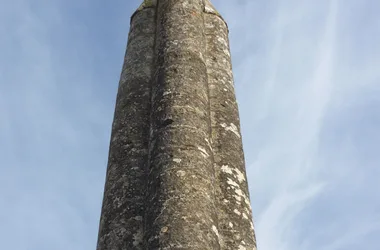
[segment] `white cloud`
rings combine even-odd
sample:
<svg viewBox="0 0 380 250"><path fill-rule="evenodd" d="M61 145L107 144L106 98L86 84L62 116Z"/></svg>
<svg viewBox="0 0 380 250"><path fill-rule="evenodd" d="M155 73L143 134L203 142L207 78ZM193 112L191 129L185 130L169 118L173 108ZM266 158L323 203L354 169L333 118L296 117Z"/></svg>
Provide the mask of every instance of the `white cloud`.
<svg viewBox="0 0 380 250"><path fill-rule="evenodd" d="M215 5L220 8L230 25L236 84L241 113L245 151L248 165L248 174L259 249L265 250L292 249L345 249L353 243L345 239L353 236L363 249L377 249L374 245L364 243L372 231L380 230L377 224L366 218L377 218L378 203L373 196L359 198L359 192L372 193L373 183L358 181L380 176L378 172L374 173L370 169L374 167L375 158L366 165L356 145L349 152L340 150L345 143L332 134L335 128L349 138L360 136L356 130L369 125L358 125L354 129L352 120L358 124L356 112L368 113L371 106L357 107L366 103L379 106L379 76L378 46L374 43L380 39L375 32L379 18L374 15L364 18L366 9L375 7L371 1L289 1L238 1L240 5L216 0ZM380 143L379 137L375 133L374 138L361 141L361 147L371 148ZM368 48L361 47L359 34L373 40ZM363 206L356 206L354 202L369 202L375 208L371 210ZM356 218L349 226L344 222L355 213ZM328 229L332 220L336 226L328 233L320 233ZM361 23L361 29L352 29L356 22ZM352 119L345 124L345 116ZM351 194L345 194L345 190L352 190ZM371 118L363 116L363 122ZM374 119L375 124L379 124L379 119ZM370 213L365 216L360 213Z"/></svg>

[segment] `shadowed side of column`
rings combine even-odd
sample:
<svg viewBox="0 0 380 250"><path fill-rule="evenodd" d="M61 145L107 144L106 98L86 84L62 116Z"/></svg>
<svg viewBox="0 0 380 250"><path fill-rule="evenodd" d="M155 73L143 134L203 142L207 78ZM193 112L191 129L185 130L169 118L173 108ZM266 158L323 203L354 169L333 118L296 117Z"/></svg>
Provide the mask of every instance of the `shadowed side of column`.
<svg viewBox="0 0 380 250"><path fill-rule="evenodd" d="M112 129L108 165L98 240L97 250L113 250L142 249L144 215L145 209L145 194L147 183L149 129L151 77L153 69L155 32L155 5L142 5L132 16L127 48L116 101L116 105Z"/></svg>
<svg viewBox="0 0 380 250"><path fill-rule="evenodd" d="M210 103L212 131L212 145L214 157L215 170L217 178L217 200L219 228L219 232L221 236L221 249L245 249L249 250L256 249L256 242L254 232L245 166L240 129L240 125L238 107L235 96L227 27L225 22L208 0L205 0L205 32L207 48L206 61L210 94Z"/></svg>
<svg viewBox="0 0 380 250"><path fill-rule="evenodd" d="M157 68L152 93L152 125L151 130L149 188L147 200L148 206L146 221L146 249L219 249L217 224L215 211L213 189L213 179L214 173L211 148L209 143L210 135L210 127L209 106L207 82L207 72L204 60L204 46L203 5L202 0L158 0L157 18L156 63Z"/></svg>

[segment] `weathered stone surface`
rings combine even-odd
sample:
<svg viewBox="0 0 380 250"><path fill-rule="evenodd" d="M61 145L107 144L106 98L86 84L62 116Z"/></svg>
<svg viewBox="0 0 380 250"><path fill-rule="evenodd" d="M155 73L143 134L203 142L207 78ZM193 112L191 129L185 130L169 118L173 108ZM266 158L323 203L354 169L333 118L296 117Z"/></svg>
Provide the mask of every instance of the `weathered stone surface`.
<svg viewBox="0 0 380 250"><path fill-rule="evenodd" d="M127 49L119 86L111 137L109 158L100 225L97 249L103 250L142 249L143 227L145 212L145 194L147 181L149 130L151 75L153 68L155 28L155 8L142 8L136 12L131 20L131 25Z"/></svg>
<svg viewBox="0 0 380 250"><path fill-rule="evenodd" d="M202 0L160 0L158 4L157 17L156 64L157 68L152 93L152 110L150 152L150 165L146 233L146 249L219 249L219 245L213 187L214 168L211 149L208 143L210 136L210 123L206 65L204 61L205 46L203 18L203 12L204 8Z"/></svg>
<svg viewBox="0 0 380 250"><path fill-rule="evenodd" d="M228 30L224 21L213 8L211 4L207 4L208 8L204 17L205 23L206 44L207 44L206 62L208 73L208 80L210 92L210 105L212 129L212 146L214 157L214 162L218 186L217 187L216 202L218 210L219 232L221 236L221 249L256 249L256 242L253 227L251 209L248 190L240 129L240 124L236 99L234 91L234 87L228 38Z"/></svg>
<svg viewBox="0 0 380 250"><path fill-rule="evenodd" d="M127 49L119 86L111 138L109 158L97 250L158 249L179 249L210 250L229 249L252 250L256 248L240 130L238 108L235 97L228 37L227 25L208 0L145 0L132 16Z"/></svg>

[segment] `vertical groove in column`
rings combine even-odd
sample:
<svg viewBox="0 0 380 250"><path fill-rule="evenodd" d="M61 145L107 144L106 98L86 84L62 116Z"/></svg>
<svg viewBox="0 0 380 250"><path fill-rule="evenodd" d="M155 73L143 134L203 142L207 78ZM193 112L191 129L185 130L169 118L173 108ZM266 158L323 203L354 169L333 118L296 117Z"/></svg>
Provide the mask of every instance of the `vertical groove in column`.
<svg viewBox="0 0 380 250"><path fill-rule="evenodd" d="M205 52L204 47L203 5L202 0L159 0L157 9L156 70L152 94L151 134L149 150L150 165L149 178L148 203L146 215L146 249L220 249L218 241L218 233L212 188L213 165L211 157L212 151L209 143L210 135L210 124L207 79L207 71L203 56Z"/></svg>
<svg viewBox="0 0 380 250"><path fill-rule="evenodd" d="M217 190L217 204L218 210L219 232L222 240L221 249L256 249L256 241L254 232L247 180L246 175L244 157L240 132L240 125L237 102L235 96L227 27L224 21L208 0L205 0L205 31L207 48L206 61L210 94L212 133L212 145L214 156L214 161L218 185Z"/></svg>
<svg viewBox="0 0 380 250"><path fill-rule="evenodd" d="M98 240L97 250L134 249L143 249L143 226L145 209L144 205L147 182L147 161L149 137L150 91L154 51L155 29L155 8L143 6L132 16L127 48L120 80L112 129L107 172Z"/></svg>

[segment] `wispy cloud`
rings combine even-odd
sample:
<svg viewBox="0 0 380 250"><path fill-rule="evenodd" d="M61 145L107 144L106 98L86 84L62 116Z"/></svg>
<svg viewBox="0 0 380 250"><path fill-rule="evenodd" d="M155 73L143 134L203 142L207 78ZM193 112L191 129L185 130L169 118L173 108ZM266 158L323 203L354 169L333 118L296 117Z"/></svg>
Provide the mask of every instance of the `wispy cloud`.
<svg viewBox="0 0 380 250"><path fill-rule="evenodd" d="M273 63L269 63L269 68L274 67L273 71L269 69L268 79L263 88L266 99L262 101L267 108L264 112L265 115L261 122L271 124L266 131L268 136L265 144L259 145L257 158L253 163L249 175L252 179L253 194L257 192L254 187L264 194L268 190L273 190L257 219L257 236L259 240L259 247L266 249L290 249L294 247L289 240L295 232L292 223L313 198L323 190L323 181L315 177L319 167L316 161L316 154L319 143L319 135L327 105L331 97L331 91L335 41L334 36L337 15L335 6L327 6L327 18L320 14L319 18L326 19L323 29L317 37L311 35L310 39L305 39L303 32L313 25L312 20L301 25L298 23L308 15L315 15L313 3L303 7L302 15L296 18L280 9L284 5L280 3L277 12L274 37L274 50ZM313 39L321 40L315 44Z"/></svg>
<svg viewBox="0 0 380 250"><path fill-rule="evenodd" d="M72 21L62 11L63 1L31 1L16 0L11 2L2 0L0 34L1 38L0 81L1 113L0 148L1 168L0 185L1 220L0 237L4 248L21 250L46 249L95 249L96 237L106 162L109 130L112 120L114 93L111 99L101 99L116 89L120 64L115 63L116 73L113 80L115 84L110 87L106 81L103 88L97 89L100 83L97 72L92 68L94 59L98 60L96 46L91 45L92 41L86 36L89 32L86 27L78 28L85 22L79 19L75 26L68 25ZM85 46L93 47L92 51Z"/></svg>
<svg viewBox="0 0 380 250"><path fill-rule="evenodd" d="M230 25L236 84L238 91L250 185L259 249L269 250L288 249L344 249L357 243L361 249L376 249L375 245L368 243L372 233L380 230L378 224L379 202L372 194L378 186L373 183L374 176L379 177L379 173L372 170L379 158L373 154L366 154L371 148L380 143L378 134L372 127L379 124L379 116L370 111L375 107L379 108L379 79L379 47L374 43L380 39L376 31L379 20L375 15L365 16L369 8L376 8L374 1L291 1L241 1L241 6L220 1L216 1L228 20L236 20ZM374 133L373 137L358 141L367 126ZM244 30L249 30L243 40L239 34ZM359 198L359 193L367 193L371 195ZM351 141L351 147L347 148L347 141ZM356 202L370 205L355 205ZM369 47L363 47L361 43L366 43ZM363 159L365 153L370 159ZM361 146L362 152L357 151Z"/></svg>

